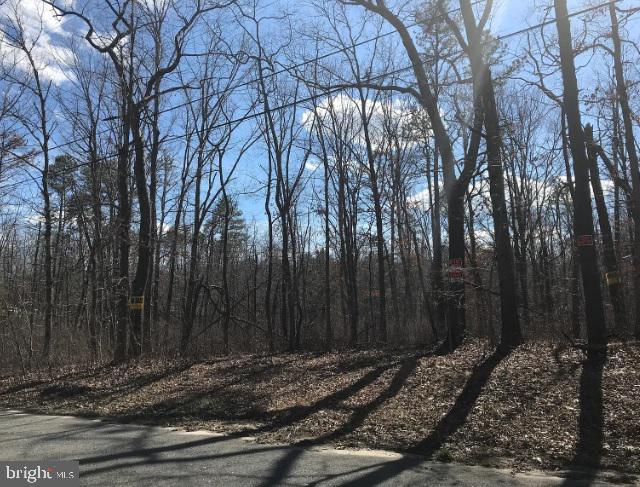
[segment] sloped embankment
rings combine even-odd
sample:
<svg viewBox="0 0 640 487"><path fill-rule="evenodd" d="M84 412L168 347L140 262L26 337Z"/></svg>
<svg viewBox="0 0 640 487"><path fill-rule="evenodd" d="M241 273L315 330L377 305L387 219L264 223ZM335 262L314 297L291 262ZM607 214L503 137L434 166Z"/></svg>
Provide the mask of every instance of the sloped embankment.
<svg viewBox="0 0 640 487"><path fill-rule="evenodd" d="M481 343L470 343L449 356L439 356L425 352L353 352L282 354L274 356L243 355L200 362L146 360L121 366L103 366L67 369L57 374L37 373L24 378L4 378L0 380L0 403L2 407L49 413L79 414L196 429L206 429L255 436L259 442L327 443L340 447L364 447L410 451L438 459L522 468L558 468L582 465L640 473L640 345L611 344L606 363L588 363L580 351L544 344L525 345L505 356L492 353Z"/></svg>

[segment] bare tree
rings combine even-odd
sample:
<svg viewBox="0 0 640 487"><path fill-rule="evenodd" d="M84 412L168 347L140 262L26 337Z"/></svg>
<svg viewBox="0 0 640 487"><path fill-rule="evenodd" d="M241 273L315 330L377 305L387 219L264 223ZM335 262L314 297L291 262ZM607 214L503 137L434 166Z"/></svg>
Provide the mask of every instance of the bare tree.
<svg viewBox="0 0 640 487"><path fill-rule="evenodd" d="M573 161L575 180L574 213L574 221L585 300L587 327L587 332L590 346L597 349L603 347L606 341L606 328L594 238L594 231L589 186L588 163L584 133L582 128L578 95L578 89L568 14L566 0L554 0L557 27L561 61L561 68L564 87L563 105L565 109L569 138L569 144Z"/></svg>
<svg viewBox="0 0 640 487"><path fill-rule="evenodd" d="M138 79L137 73L133 74L133 55L136 44L136 37L140 30L140 15L136 10L138 2L128 0L118 4L108 1L107 5L113 16L112 26L114 31L113 37L105 41L97 34L94 22L81 11L68 9L54 0L42 0L55 9L59 16L73 16L80 19L88 29L84 37L90 45L99 52L109 56L117 73L125 104L122 114L122 126L128 129L122 149L122 174L127 153L129 149L128 138L130 132L133 144L134 162L133 166L140 214L136 270L131 286L131 295L134 300L142 301L147 285L152 259L151 239L152 215L145 164L145 145L143 137L142 116L148 104L162 94L181 89L178 85L160 92L160 82L177 69L185 53L186 42L198 19L208 12L226 7L231 3L208 2L204 0L195 0L188 8L188 13L183 14L181 9L175 2L168 2L175 11L178 19L178 25L173 35L172 50L163 64L157 63L144 80ZM131 354L136 357L142 353L143 341L142 331L143 307L133 306L130 313L131 325ZM124 40L131 58L127 60L120 55ZM124 357L122 343L115 359L121 361ZM121 258L124 263L128 258L128 250L123 249ZM160 23L167 13L168 9L158 13ZM125 271L123 263L120 279L125 279ZM121 316L121 330L125 325L124 316ZM156 41L154 46L157 51L161 46ZM138 84L141 94L136 96ZM121 308L125 304L123 295ZM123 227L125 219L123 214Z"/></svg>
<svg viewBox="0 0 640 487"><path fill-rule="evenodd" d="M34 97L36 101L32 108L31 102L27 100L25 110L19 110L16 105L13 115L32 138L37 141L42 159L42 168L37 168L40 174L39 186L43 201L42 212L44 223L44 258L45 288L44 333L42 355L47 362L51 355L53 331L53 291L54 285L52 259L52 216L49 183L50 155L49 147L52 134L56 126L50 119L50 109L49 104L52 86L52 81L46 79L43 73L44 67L35 60L34 51L42 34L42 24L36 31L35 36L27 33L24 20L21 16L15 4L12 11L2 19L4 40L26 58L27 72L16 71L15 76L11 76L11 81L19 85L25 93Z"/></svg>

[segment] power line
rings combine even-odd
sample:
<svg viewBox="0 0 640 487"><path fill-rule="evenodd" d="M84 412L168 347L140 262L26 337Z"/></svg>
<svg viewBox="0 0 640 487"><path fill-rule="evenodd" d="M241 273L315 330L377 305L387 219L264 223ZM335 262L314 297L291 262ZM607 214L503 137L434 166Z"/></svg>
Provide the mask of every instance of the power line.
<svg viewBox="0 0 640 487"><path fill-rule="evenodd" d="M343 53L397 33L395 29L389 31L375 36L329 52L308 60L289 66L285 66L280 69L264 75L263 78L268 79L285 73L289 73L307 65L312 64L335 55ZM253 84L259 82L259 78L254 78L240 83L229 88L213 93L207 96L212 98L221 96L239 88L242 88ZM553 23L555 19L544 22L535 26L525 28L507 35L496 37L496 40L506 39L543 26ZM159 115L173 111L195 102L201 101L208 97L204 96L163 109L159 110ZM614 0L603 4L594 6L569 14L567 18L600 8L607 6L612 3L616 3L622 0ZM53 151L83 141L85 138L76 138L50 147L48 151ZM407 24L407 30L421 25L420 21ZM461 11L460 7L446 11L446 15ZM110 132L111 129L100 130L97 135L103 135ZM216 79L214 76L201 78L200 82ZM477 0L470 5L473 7L482 3L482 0ZM438 14L435 18L441 18L444 14ZM458 51L455 53L460 53L463 51ZM190 87L185 87L185 89L190 89ZM120 126L116 128L122 128L122 124Z"/></svg>
<svg viewBox="0 0 640 487"><path fill-rule="evenodd" d="M304 98L295 100L272 108L268 111L264 110L256 112L211 126L207 130L211 131L228 126L241 123L248 120L262 116L270 112L282 110L289 108L321 98L336 92L343 91L345 87L336 87ZM82 162L68 168L65 172L69 172L79 168L107 160L119 156L117 152L100 157L92 161ZM390 72L382 73L368 80L375 80L403 72L411 69L411 65ZM163 140L164 143L177 141L185 138L191 135L198 135L200 132L196 130L190 134L185 134L168 137ZM10 186L17 186L34 178L28 178L14 183L11 183L0 190L4 190ZM145 148L150 148L148 144L145 144Z"/></svg>
<svg viewBox="0 0 640 487"><path fill-rule="evenodd" d="M342 86L331 89L325 90L319 93L274 107L270 108L270 112L282 110L318 99L324 97L333 93L345 90L345 87ZM211 126L207 130L211 131L228 126L241 123L245 121L265 115L267 111L263 110L249 114ZM496 37L495 40L499 41L513 37L551 24L555 22L558 18L554 18L519 30ZM611 1L585 8L568 14L563 18L570 18L620 2L621 0L611 0ZM67 171L72 171L81 167L100 162L117 157L119 153L115 152L101 157L95 160L79 163L67 169ZM370 78L366 81L373 81L398 74L413 69L411 65L389 72L385 72ZM162 143L172 142L183 139L194 134L198 135L200 131L196 131L190 134L183 134L165 138ZM8 188L12 189L20 185L33 180L35 178L31 177L23 180L8 184L4 187L0 187L0 190L4 191ZM148 149L150 148L149 143L143 146ZM78 141L71 141L66 144L74 143ZM170 108L175 110L178 106ZM640 11L640 10L632 13L632 15ZM288 67L289 71L294 67ZM49 150L53 150L57 147L53 147ZM134 142L129 142L130 146Z"/></svg>
<svg viewBox="0 0 640 487"><path fill-rule="evenodd" d="M303 67L331 57L365 45L375 41L395 34L397 32L395 29L375 36L329 52L316 57L290 66L286 66L265 75L262 77L267 79L296 70ZM233 90L251 85L260 81L258 77L240 83L230 88L208 95L210 97L214 97L223 95ZM157 113L162 114L187 106L191 103L201 101L207 97L201 97L161 110ZM52 151L81 141L85 139L75 139L56 145L50 148L51 152ZM421 25L418 21L407 25L407 28L410 29ZM210 76L198 80L202 82L217 79L216 77ZM460 11L459 7L446 12L447 15ZM97 134L102 135L109 132L111 129L105 129ZM470 5L476 6L483 2L481 0L477 0ZM438 14L437 17L442 17L442 14ZM193 89L190 87L185 87L185 89Z"/></svg>

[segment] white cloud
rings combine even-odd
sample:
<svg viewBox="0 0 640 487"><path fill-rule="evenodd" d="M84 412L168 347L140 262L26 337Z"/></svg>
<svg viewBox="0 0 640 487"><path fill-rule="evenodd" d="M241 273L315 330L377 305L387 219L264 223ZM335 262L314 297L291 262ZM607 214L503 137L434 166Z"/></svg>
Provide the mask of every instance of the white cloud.
<svg viewBox="0 0 640 487"><path fill-rule="evenodd" d="M65 22L57 18L53 9L45 4L40 0L10 0L0 6L0 21L3 27L3 31L12 31L16 22L20 23L24 30L25 39L28 46L33 45L32 53L36 66L44 80L59 84L69 79L70 74L65 70L64 65L73 61L73 54L69 48L65 46L65 40L69 40L72 33L64 28ZM14 64L25 71L31 70L25 54L9 44L4 34L0 31L0 47L2 51L2 62L10 65Z"/></svg>
<svg viewBox="0 0 640 487"><path fill-rule="evenodd" d="M44 219L42 215L36 214L31 214L26 216L25 217L25 221L30 225L34 225L36 226L41 223L44 223Z"/></svg>
<svg viewBox="0 0 640 487"><path fill-rule="evenodd" d="M409 196L407 199L408 204L418 208L427 209L429 202L429 188L425 188Z"/></svg>
<svg viewBox="0 0 640 487"><path fill-rule="evenodd" d="M601 185L604 193L608 193L613 194L615 190L615 184L613 180L607 179L601 179Z"/></svg>
<svg viewBox="0 0 640 487"><path fill-rule="evenodd" d="M160 230L161 235L165 235L173 231L174 226L168 223L164 222ZM157 220L156 224L159 228L161 223L158 219Z"/></svg>
<svg viewBox="0 0 640 487"><path fill-rule="evenodd" d="M428 134L416 134L412 123L415 118L415 108L408 100L400 98L386 99L378 100L365 99L366 115L371 118L368 127L372 143L375 149L385 142L386 134L390 131L399 134L404 143L412 145L424 139ZM362 110L361 100L353 97L346 93L341 93L336 95L323 98L318 104L315 115L313 110L307 110L302 113L301 123L307 130L311 130L314 120L319 121L330 127L332 117L339 123L343 123L349 127L352 134L352 140L361 145L365 144L364 134L361 114Z"/></svg>
<svg viewBox="0 0 640 487"><path fill-rule="evenodd" d="M305 165L305 169L312 172L316 170L321 165L320 161L313 159L308 159Z"/></svg>

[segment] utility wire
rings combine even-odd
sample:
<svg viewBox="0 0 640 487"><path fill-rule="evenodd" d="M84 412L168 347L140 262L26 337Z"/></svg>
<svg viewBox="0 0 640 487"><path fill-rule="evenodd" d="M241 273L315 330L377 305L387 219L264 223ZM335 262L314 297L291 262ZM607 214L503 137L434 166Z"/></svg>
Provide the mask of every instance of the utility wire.
<svg viewBox="0 0 640 487"><path fill-rule="evenodd" d="M394 34L398 31L392 30L332 51L326 53L290 66L285 66L280 69L264 75L263 78L268 79L282 74L287 73L328 58L338 54L344 53ZM259 78L254 78L242 82L234 86L209 95L209 97L218 97L235 90L259 82ZM206 97L200 97L183 103L159 110L158 114L162 114L187 106L192 103L201 101ZM75 139L50 147L50 151L65 147L75 143L80 142L85 139ZM218 78L210 76L198 80L201 82L213 80ZM421 25L418 21L407 25L408 29ZM447 15L460 11L459 7L446 12ZM99 132L97 135L102 135L109 132L112 129L107 129ZM476 0L471 6L476 6L484 0ZM195 89L187 86L183 89ZM437 14L437 18L442 17L442 14Z"/></svg>
<svg viewBox="0 0 640 487"><path fill-rule="evenodd" d="M343 85L332 89L328 89L310 96L270 108L270 112L279 111L312 101L346 89ZM210 131L236 124L265 115L268 111L262 110L214 125L206 129ZM558 18L554 18L519 30L495 37L495 41L500 41L555 23ZM585 8L568 14L563 18L570 18L618 3L623 0L611 0L611 1ZM65 173L75 170L81 167L100 162L117 157L119 152L115 152L90 161L82 162L68 168ZM391 71L379 74L366 80L373 81L398 74L413 69L411 65ZM0 191L5 191L34 180L33 176L0 187ZM189 134L183 134L165 138L162 143L173 142L199 133L199 130ZM290 66L279 72L295 69L295 66ZM66 142L65 146L85 139ZM167 111L179 108L179 105L165 110ZM49 149L53 150L64 145L62 144ZM257 81L253 80L245 83L253 83ZM145 144L145 148L150 148L149 144ZM632 16L639 11L632 12ZM303 65L311 61L298 64ZM219 93L223 94L229 89ZM134 142L129 142L130 146ZM271 76L275 75L274 71Z"/></svg>

